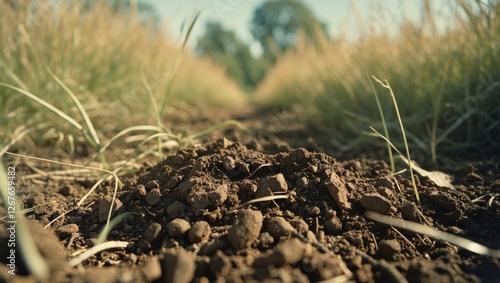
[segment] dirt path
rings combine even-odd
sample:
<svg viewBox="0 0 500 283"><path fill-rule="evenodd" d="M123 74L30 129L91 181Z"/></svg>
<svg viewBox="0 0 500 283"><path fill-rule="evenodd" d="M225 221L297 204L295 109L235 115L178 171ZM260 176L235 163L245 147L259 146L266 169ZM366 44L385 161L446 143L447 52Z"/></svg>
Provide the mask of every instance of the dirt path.
<svg viewBox="0 0 500 283"><path fill-rule="evenodd" d="M294 115L274 112L250 127L262 130L252 137L229 129L221 134L239 142L213 136L202 146L184 148L155 166L145 166L137 175L129 177L119 192L113 214L117 215L129 212L128 217L117 225L109 235L108 240L128 242L127 247L103 251L92 256L76 267L68 267L68 255L94 246L99 232L104 226L113 190L111 184L103 184L85 205L59 219L46 231L32 224L35 238L52 270L51 282L315 282L326 280L333 282L497 282L500 277L500 263L498 259L478 255L438 240L375 222L365 217L366 210L427 225L477 242L494 249L500 249L500 199L494 196L500 192L500 169L496 162L481 162L457 167L453 172L455 190L438 187L428 178L417 178L422 206L416 206L413 188L406 174L392 175L386 162L364 158L340 161L331 156L309 150L323 150L313 133L301 130L302 125L293 123ZM23 180L20 176L32 173L34 169L17 163L19 178L19 201L26 208L37 207L26 217L44 225L72 207L94 183L84 180L63 181L44 178ZM6 275L7 266L2 262L0 282L33 282L20 265L19 276ZM1 228L0 239L3 250L9 235ZM295 137L285 141L276 134L285 132ZM308 149L294 148L300 139ZM198 122L213 123L210 118Z"/></svg>

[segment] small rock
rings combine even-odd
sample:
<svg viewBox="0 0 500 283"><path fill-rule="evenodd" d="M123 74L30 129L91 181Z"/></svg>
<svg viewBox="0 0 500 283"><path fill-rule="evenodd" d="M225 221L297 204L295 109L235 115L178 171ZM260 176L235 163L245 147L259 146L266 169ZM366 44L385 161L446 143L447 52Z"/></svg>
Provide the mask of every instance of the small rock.
<svg viewBox="0 0 500 283"><path fill-rule="evenodd" d="M147 193L146 196L146 202L150 205L155 205L159 203L162 195L159 189L153 189Z"/></svg>
<svg viewBox="0 0 500 283"><path fill-rule="evenodd" d="M145 196L146 198L147 193L146 189L144 185L140 184L141 185L138 185L132 189L131 195L133 199L143 199Z"/></svg>
<svg viewBox="0 0 500 283"><path fill-rule="evenodd" d="M388 188L383 187L377 190L377 192L381 195L389 199L393 199L394 197L394 195L393 190L388 189Z"/></svg>
<svg viewBox="0 0 500 283"><path fill-rule="evenodd" d="M167 182L164 187L164 190L170 190L174 188L179 185L182 180L182 176L178 175L174 177Z"/></svg>
<svg viewBox="0 0 500 283"><path fill-rule="evenodd" d="M356 171L361 170L361 163L357 160L350 160L343 166L347 169L351 169L349 170Z"/></svg>
<svg viewBox="0 0 500 283"><path fill-rule="evenodd" d="M183 249L178 249L180 250L169 251L165 253L164 268L166 277L164 282L169 283L187 283L191 282L194 276L196 267L195 262L195 256L188 252Z"/></svg>
<svg viewBox="0 0 500 283"><path fill-rule="evenodd" d="M265 255L259 259L256 260L256 266L266 266L270 265L277 266L282 266L286 264L292 265L300 262L303 258L312 253L312 247L296 238L292 238L279 243L273 250L270 254Z"/></svg>
<svg viewBox="0 0 500 283"><path fill-rule="evenodd" d="M450 210L457 209L458 205L457 201L453 198L453 196L448 193L444 192L440 192L436 190L432 191L431 191L428 195L431 200L437 204L441 206Z"/></svg>
<svg viewBox="0 0 500 283"><path fill-rule="evenodd" d="M162 229L162 226L158 223L153 223L149 225L144 233L144 238L148 241L152 243L156 241Z"/></svg>
<svg viewBox="0 0 500 283"><path fill-rule="evenodd" d="M339 235L342 231L342 223L339 218L335 217L332 218L327 220L324 225L325 232L330 235Z"/></svg>
<svg viewBox="0 0 500 283"><path fill-rule="evenodd" d="M106 196L102 198L101 198L99 202L98 217L99 221L101 222L105 222L107 220L109 212L113 198L110 196ZM123 203L117 198L115 198L113 209L111 217L115 216L118 211L123 205Z"/></svg>
<svg viewBox="0 0 500 283"><path fill-rule="evenodd" d="M351 210L351 205L349 201L348 202L348 197L349 193L339 176L334 173L331 176L330 180L326 185L329 192L332 196L334 199L336 203L342 210L349 211Z"/></svg>
<svg viewBox="0 0 500 283"><path fill-rule="evenodd" d="M236 165L236 163L233 157L229 156L225 156L223 159L223 166L226 171L231 174L232 173L234 172Z"/></svg>
<svg viewBox="0 0 500 283"><path fill-rule="evenodd" d="M166 225L167 233L170 237L177 238L178 238L184 235L191 227L191 225L186 220L178 218L176 218Z"/></svg>
<svg viewBox="0 0 500 283"><path fill-rule="evenodd" d="M257 192L256 193L256 197L263 197L267 196L272 195L275 193L283 193L288 191L288 186L286 181L282 173L280 173L275 175L266 177L261 181L260 186Z"/></svg>
<svg viewBox="0 0 500 283"><path fill-rule="evenodd" d="M217 251L222 250L224 250L228 248L228 244L226 240L222 239L222 237L220 237L213 240L209 241L203 244L198 254L201 255L205 255L210 257L214 255Z"/></svg>
<svg viewBox="0 0 500 283"><path fill-rule="evenodd" d="M306 237L309 241L313 243L318 242L318 240L316 236L313 232L309 230L308 232L307 230Z"/></svg>
<svg viewBox="0 0 500 283"><path fill-rule="evenodd" d="M311 217L316 217L320 215L321 213L321 211L319 207L315 206L311 207L310 206L307 210L307 215Z"/></svg>
<svg viewBox="0 0 500 283"><path fill-rule="evenodd" d="M190 207L179 201L175 201L175 202L168 206L167 208L167 212L168 216L175 217L183 216L184 215L188 213L191 209Z"/></svg>
<svg viewBox="0 0 500 283"><path fill-rule="evenodd" d="M391 204L389 200L378 193L370 193L363 195L360 202L363 207L367 210L373 211L381 214L388 215L391 210Z"/></svg>
<svg viewBox="0 0 500 283"><path fill-rule="evenodd" d="M267 232L264 232L260 234L259 239L259 247L263 249L266 249L270 247L274 242L274 238Z"/></svg>
<svg viewBox="0 0 500 283"><path fill-rule="evenodd" d="M194 210L202 210L208 207L210 204L209 198L205 192L196 191L189 194L186 199L187 201L191 206Z"/></svg>
<svg viewBox="0 0 500 283"><path fill-rule="evenodd" d="M395 189L394 188L394 183L388 178L382 178L378 180L377 180L375 184L375 186L380 187L387 188L391 190Z"/></svg>
<svg viewBox="0 0 500 283"><path fill-rule="evenodd" d="M179 192L183 195L187 195L187 194L196 183L194 180L187 180L179 184L178 189Z"/></svg>
<svg viewBox="0 0 500 283"><path fill-rule="evenodd" d="M67 197L68 196L72 195L76 195L77 192L73 186L69 186L67 185L63 187L59 190L59 192L60 194Z"/></svg>
<svg viewBox="0 0 500 283"><path fill-rule="evenodd" d="M145 186L147 190L159 189L159 185L157 180L151 180L145 185L147 186Z"/></svg>
<svg viewBox="0 0 500 283"><path fill-rule="evenodd" d="M157 256L154 256L149 259L143 264L139 267L140 271L143 276L145 280L145 282L152 282L160 278L162 274L161 265L159 260Z"/></svg>
<svg viewBox="0 0 500 283"><path fill-rule="evenodd" d="M145 253L151 250L151 243L148 241L144 239L142 239L137 243L137 247L144 253Z"/></svg>
<svg viewBox="0 0 500 283"><path fill-rule="evenodd" d="M68 236L79 231L79 226L76 224L68 224L66 225L65 225L56 229L55 231L57 235L61 238L67 237Z"/></svg>
<svg viewBox="0 0 500 283"><path fill-rule="evenodd" d="M382 242L378 245L379 249L378 252L381 256L387 260L392 260L394 255L395 254L400 252L401 251L401 247L398 241L393 239L394 240L386 240Z"/></svg>
<svg viewBox="0 0 500 283"><path fill-rule="evenodd" d="M224 149L228 147L233 144L233 143L224 137L217 139L216 144L219 147Z"/></svg>
<svg viewBox="0 0 500 283"><path fill-rule="evenodd" d="M301 189L305 189L309 188L309 181L307 177L303 177L299 178L296 182L296 186Z"/></svg>
<svg viewBox="0 0 500 283"><path fill-rule="evenodd" d="M401 212L404 219L414 222L421 222L418 212L418 208L417 207L414 203L408 202L406 202L399 208L400 212Z"/></svg>
<svg viewBox="0 0 500 283"><path fill-rule="evenodd" d="M214 257L210 260L209 267L211 274L216 278L220 278L228 275L230 270L231 270L232 265L231 261L228 256L226 256L223 252L219 251L217 251Z"/></svg>
<svg viewBox="0 0 500 283"><path fill-rule="evenodd" d="M260 233L262 227L263 217L261 211L254 211L250 209L246 209L239 212L235 221L229 230L227 237L229 242L233 248L237 250L247 248L256 241Z"/></svg>
<svg viewBox="0 0 500 283"><path fill-rule="evenodd" d="M288 222L282 217L271 217L267 222L267 230L271 236L272 236L276 239L277 239L284 236L290 236L294 231L295 233L295 228Z"/></svg>
<svg viewBox="0 0 500 283"><path fill-rule="evenodd" d="M305 234L309 229L309 225L301 218L297 218L299 219L293 219L289 222L295 229L299 234Z"/></svg>
<svg viewBox="0 0 500 283"><path fill-rule="evenodd" d="M212 206L217 207L221 206L225 201L226 201L227 197L228 186L224 184L217 187L216 190L212 191L208 193L208 199Z"/></svg>
<svg viewBox="0 0 500 283"><path fill-rule="evenodd" d="M189 230L188 235L190 242L194 244L207 241L209 238L211 234L211 228L208 222L204 221L198 221L193 224Z"/></svg>

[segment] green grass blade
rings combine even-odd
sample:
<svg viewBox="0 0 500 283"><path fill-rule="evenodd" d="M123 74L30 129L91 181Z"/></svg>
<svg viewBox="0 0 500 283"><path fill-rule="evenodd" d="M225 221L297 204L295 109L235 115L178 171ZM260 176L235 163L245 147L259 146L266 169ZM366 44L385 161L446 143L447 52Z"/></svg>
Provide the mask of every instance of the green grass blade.
<svg viewBox="0 0 500 283"><path fill-rule="evenodd" d="M376 89L373 84L372 80L369 80L371 88L372 88L375 98L380 115L383 126L384 132L386 139L386 141L390 140L389 134L383 110L379 99L377 90ZM394 174L395 170L395 164L393 154L390 143L388 142L387 143L387 149L389 156L391 170Z"/></svg>
<svg viewBox="0 0 500 283"><path fill-rule="evenodd" d="M74 127L83 132L84 130L83 126L75 120L54 106L44 100L29 92L22 89L9 84L3 83L0 82L0 86L3 86L9 88L18 92L37 102L58 115L73 125Z"/></svg>
<svg viewBox="0 0 500 283"><path fill-rule="evenodd" d="M421 205L418 189L416 185L415 177L413 172L412 161L408 144L401 116L400 115L399 110L395 96L389 83L385 80L383 82L378 79L374 76L372 76L373 78L385 88L387 88L392 99L398 119L403 139L405 146L407 158L410 161L408 165L416 199L419 205Z"/></svg>
<svg viewBox="0 0 500 283"><path fill-rule="evenodd" d="M79 100L76 96L63 81L58 78L48 67L47 70L52 77L66 92L71 98L77 107L80 113L80 114L84 120L87 127L90 133L95 144L99 147L100 147L101 143L93 124L90 119L90 118L85 109Z"/></svg>
<svg viewBox="0 0 500 283"><path fill-rule="evenodd" d="M100 244L105 242L109 234L114 227L125 219L134 215L140 215L137 213L128 212L119 215L115 217L110 221L106 224L102 231L99 234L97 240L97 244Z"/></svg>

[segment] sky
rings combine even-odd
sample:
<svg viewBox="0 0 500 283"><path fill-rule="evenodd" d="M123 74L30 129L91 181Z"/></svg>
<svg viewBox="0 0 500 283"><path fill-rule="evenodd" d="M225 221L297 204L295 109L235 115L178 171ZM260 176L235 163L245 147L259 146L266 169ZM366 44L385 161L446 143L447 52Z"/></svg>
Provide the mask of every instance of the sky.
<svg viewBox="0 0 500 283"><path fill-rule="evenodd" d="M332 37L338 36L342 30L353 40L359 37L381 32L383 27L395 30L395 26L405 17L417 21L422 17L422 0L403 1L398 0L302 0L321 21L327 24L328 30ZM259 44L253 40L250 30L250 25L254 10L267 0L141 0L145 2L151 4L156 10L176 40L180 42L182 40L181 27L184 21L190 22L197 12L201 10L200 18L193 30L189 44L191 48L195 46L197 39L203 34L205 23L210 20L220 21L225 28L235 31L239 38L248 43L254 55L258 55L260 48ZM447 9L446 0L431 0L438 13ZM367 19L366 23L358 29L353 25L356 21L355 11L359 11L363 19ZM446 13L442 12L442 20L446 21Z"/></svg>

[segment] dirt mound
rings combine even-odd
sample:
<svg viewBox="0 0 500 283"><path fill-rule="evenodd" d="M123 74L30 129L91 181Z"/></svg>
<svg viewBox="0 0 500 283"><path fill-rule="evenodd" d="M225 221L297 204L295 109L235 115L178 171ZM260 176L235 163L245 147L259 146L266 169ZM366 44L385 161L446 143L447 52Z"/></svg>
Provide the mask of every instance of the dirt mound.
<svg viewBox="0 0 500 283"><path fill-rule="evenodd" d="M84 262L85 271L79 273L78 279L99 282L151 282L159 279L168 282L315 282L336 278L337 282L352 280L357 282L493 282L500 277L499 260L474 254L428 237L376 223L363 216L367 210L432 226L481 243L492 248L500 248L499 234L500 202L497 197L490 203L485 199L473 199L498 192L498 169L467 167L457 171L457 190L439 188L427 178L420 178L419 185L422 207L415 206L413 187L405 175L392 175L386 163L372 160L354 160L340 163L326 154L310 152L302 148L272 155L248 149L242 144L222 139L205 146L185 148L154 167L145 167L139 175L129 180L119 194L114 214L129 212L136 213L114 227L108 239L131 242L125 250L101 252ZM76 232L69 245L69 233L58 231L59 237L70 250L91 246L104 223L110 206L110 194L95 201L90 211L79 210L67 215L65 224L76 225ZM75 279L75 271L71 271L66 277ZM102 271L102 266L108 266L106 276Z"/></svg>

